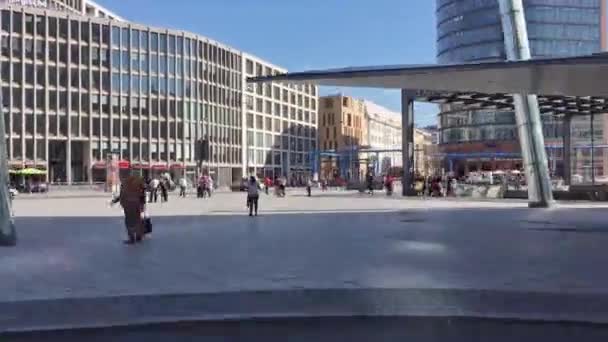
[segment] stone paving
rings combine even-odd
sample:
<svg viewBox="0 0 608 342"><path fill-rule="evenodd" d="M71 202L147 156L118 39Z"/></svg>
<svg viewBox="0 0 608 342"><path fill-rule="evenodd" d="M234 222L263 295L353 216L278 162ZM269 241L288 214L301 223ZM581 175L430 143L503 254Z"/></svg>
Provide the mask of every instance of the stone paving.
<svg viewBox="0 0 608 342"><path fill-rule="evenodd" d="M283 199L262 195L260 217L246 217L244 193L218 193L210 200L172 198L168 203L149 205L154 224L154 234L141 245L125 247L121 208L109 206L109 198L98 197L71 199L16 200L14 204L19 241L17 247L0 249L0 322L3 304L37 300L179 294L222 293L253 291L333 289L415 289L497 291L597 296L608 295L608 274L602 270L608 262L608 209L603 205L568 203L549 210L530 209L521 201L480 201L405 199L378 194L374 197L344 192L315 193L311 199L296 190Z"/></svg>

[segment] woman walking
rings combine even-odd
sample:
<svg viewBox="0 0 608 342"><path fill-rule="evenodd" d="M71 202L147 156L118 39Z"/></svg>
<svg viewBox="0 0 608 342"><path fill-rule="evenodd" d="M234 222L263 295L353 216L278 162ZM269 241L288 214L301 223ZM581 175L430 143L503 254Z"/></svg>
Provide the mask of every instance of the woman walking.
<svg viewBox="0 0 608 342"><path fill-rule="evenodd" d="M256 217L258 214L259 187L259 185L254 176L251 176L249 182L247 192L248 192L247 199L247 205L249 209L249 216L253 216L254 211Z"/></svg>
<svg viewBox="0 0 608 342"><path fill-rule="evenodd" d="M144 227L142 215L145 207L145 185L142 179L136 176L129 176L126 181L122 185L119 196L112 201L113 204L120 203L123 208L125 217L125 225L127 230L128 238L125 242L127 244L133 244L141 241L144 235Z"/></svg>

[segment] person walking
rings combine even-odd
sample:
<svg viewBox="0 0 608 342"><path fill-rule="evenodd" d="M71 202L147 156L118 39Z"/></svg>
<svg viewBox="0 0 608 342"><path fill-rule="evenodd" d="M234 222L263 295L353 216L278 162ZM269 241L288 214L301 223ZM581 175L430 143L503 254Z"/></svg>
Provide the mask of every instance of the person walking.
<svg viewBox="0 0 608 342"><path fill-rule="evenodd" d="M265 194L267 195L269 194L269 190L272 185L272 181L269 177L265 177L264 182L264 186Z"/></svg>
<svg viewBox="0 0 608 342"><path fill-rule="evenodd" d="M159 189L161 193L161 202L168 202L168 191L167 186L168 188L167 182L164 180L163 180L159 182Z"/></svg>
<svg viewBox="0 0 608 342"><path fill-rule="evenodd" d="M311 179L309 177L307 180L306 186L307 196L310 197L311 197L312 188L313 184Z"/></svg>
<svg viewBox="0 0 608 342"><path fill-rule="evenodd" d="M394 179L391 175L387 175L385 181L386 192L387 196L392 196L393 192L393 187Z"/></svg>
<svg viewBox="0 0 608 342"><path fill-rule="evenodd" d="M247 203L249 210L249 216L253 216L254 212L256 217L258 214L259 187L259 185L254 176L251 176L249 182L247 190Z"/></svg>
<svg viewBox="0 0 608 342"><path fill-rule="evenodd" d="M187 181L185 177L183 177L179 180L180 192L180 197L186 198Z"/></svg>
<svg viewBox="0 0 608 342"><path fill-rule="evenodd" d="M158 194L159 180L156 178L155 178L150 181L150 188L149 193L150 191L150 197L149 202L155 202L155 204L158 200Z"/></svg>
<svg viewBox="0 0 608 342"><path fill-rule="evenodd" d="M374 192L373 184L374 178L371 172L369 172L367 178L367 186L369 193L369 194L373 196Z"/></svg>
<svg viewBox="0 0 608 342"><path fill-rule="evenodd" d="M137 176L129 176L121 188L119 195L113 199L112 204L120 203L124 211L125 219L125 226L127 231L128 239L124 242L127 244L133 244L142 240L144 235L143 215L145 207L145 186L143 180Z"/></svg>
<svg viewBox="0 0 608 342"><path fill-rule="evenodd" d="M214 182L212 177L210 176L206 176L206 192L208 197L211 198L214 187Z"/></svg>

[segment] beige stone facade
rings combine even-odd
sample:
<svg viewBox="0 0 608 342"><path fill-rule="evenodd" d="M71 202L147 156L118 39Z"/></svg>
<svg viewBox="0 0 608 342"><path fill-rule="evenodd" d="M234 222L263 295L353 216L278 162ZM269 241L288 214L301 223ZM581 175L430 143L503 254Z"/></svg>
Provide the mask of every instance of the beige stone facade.
<svg viewBox="0 0 608 342"><path fill-rule="evenodd" d="M318 127L319 145L320 149L325 151L332 150L339 152L347 152L348 150L358 148L367 144L366 138L367 134L365 123L365 108L364 101L340 94L321 97L319 101L319 116ZM333 178L337 171L337 160L334 158L321 158L321 178ZM350 164L355 164L354 158ZM350 174L351 178L356 175Z"/></svg>

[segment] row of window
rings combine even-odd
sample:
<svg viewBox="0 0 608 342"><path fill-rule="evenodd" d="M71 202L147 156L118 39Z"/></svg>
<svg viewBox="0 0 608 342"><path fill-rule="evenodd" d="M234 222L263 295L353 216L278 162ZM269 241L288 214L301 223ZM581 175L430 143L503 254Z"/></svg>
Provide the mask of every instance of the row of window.
<svg viewBox="0 0 608 342"><path fill-rule="evenodd" d="M299 153L291 152L291 153L276 151L269 151L258 149L248 148L247 159L249 165L268 166L283 167L285 173L287 170L287 162L291 165L310 166L310 153Z"/></svg>
<svg viewBox="0 0 608 342"><path fill-rule="evenodd" d="M72 112L87 115L90 107L93 114L100 113L110 115L110 108L114 114L137 115L157 117L175 119L195 120L195 115L197 108L202 113L208 113L210 121L240 127L240 111L233 109L197 104L191 102L171 99L158 101L154 99L150 100L146 97L141 97L110 96L95 94L72 92L69 99L67 91L61 91L38 89L13 89L12 94L9 87L2 87L2 105L5 111L12 107L14 111L20 111L23 105L27 111L37 110L42 112L46 111L47 105L50 112L66 113L68 109Z"/></svg>
<svg viewBox="0 0 608 342"><path fill-rule="evenodd" d="M316 140L311 139L291 137L284 135L275 135L267 133L248 131L247 134L247 146L253 147L282 149L286 150L299 151L301 152L316 148Z"/></svg>
<svg viewBox="0 0 608 342"><path fill-rule="evenodd" d="M309 107L316 110L316 99L314 94L317 91L313 91L313 93L310 97L304 94L297 94L294 92L283 89L276 85L272 85L269 83L255 85L250 83L247 86L247 91L253 94L247 96L248 102L253 102L253 96L254 92L258 95L273 99L277 101L280 101L294 105Z"/></svg>
<svg viewBox="0 0 608 342"><path fill-rule="evenodd" d="M241 79L240 74L221 68L208 67L202 62L189 61L183 62L181 58L168 57L152 54L148 58L148 54L132 53L116 50L112 51L111 57L108 49L93 47L89 50L87 46L72 45L68 52L69 45L50 42L47 50L47 42L40 40L35 41L26 39L24 43L18 38L9 39L9 37L3 36L0 43L2 56L20 60L23 47L25 47L25 58L34 60L34 53L38 64L44 64L44 60L47 56L53 65L57 61L64 64L68 64L68 54L72 65L78 65L109 68L111 59L113 69L121 69L125 72L159 75L172 75L178 78L193 79L197 77L202 80L216 83L236 89L241 89Z"/></svg>
<svg viewBox="0 0 608 342"><path fill-rule="evenodd" d="M240 128L235 128L213 125L205 127L189 121L143 120L124 118L115 118L111 119L100 117L56 115L32 114L27 113L23 116L21 112L5 113L5 123L7 131L11 136L21 136L44 135L48 132L49 136L68 136L68 120L70 120L70 137L94 137L107 136L128 138L132 136L145 139L167 138L172 139L190 139L195 136L197 130L209 136L212 143L234 144L241 145L241 137ZM302 125L290 125L286 122L283 122L284 131L273 130L277 133L282 133L286 139L288 133L299 138L313 141L313 146L316 139L316 130ZM270 125L267 130L268 133L273 131ZM282 126L275 121L275 128ZM253 131L247 132L253 136ZM264 134L262 131L255 134ZM261 126L260 131L265 129Z"/></svg>
<svg viewBox="0 0 608 342"><path fill-rule="evenodd" d="M286 120L280 120L276 118L265 117L258 115L255 116L255 126L254 123L254 118L253 114L247 114L247 128L261 130L279 132L286 134L289 132L289 134L314 138L316 137L316 128L313 126L309 126L298 123L299 124L291 123Z"/></svg>
<svg viewBox="0 0 608 342"><path fill-rule="evenodd" d="M286 118L290 118L293 120L303 121L307 123L316 124L316 116L314 111L303 110L301 109L296 109L296 107L289 107L286 105L282 105L279 103L274 103L274 104L270 101L262 101L262 99L257 99L255 108L254 106L247 105L247 109L251 111L255 111L269 115ZM247 115L253 115L251 112Z"/></svg>
<svg viewBox="0 0 608 342"><path fill-rule="evenodd" d="M510 125L505 126L490 126L470 127L466 127L442 129L441 137L444 144L457 143L464 142L485 141L491 140L495 141L508 140L515 140L517 135L515 126Z"/></svg>
<svg viewBox="0 0 608 342"><path fill-rule="evenodd" d="M93 43L107 46L128 47L134 50L148 50L165 54L189 56L197 56L201 59L212 61L220 65L241 71L241 56L228 50L215 45L182 36L163 33L151 32L124 27L112 26L111 41L110 43L110 25L100 24L41 15L25 14L3 10L1 18L1 32L20 35L23 31L27 35L33 36L57 38L66 40L70 39L84 43ZM113 22L114 26L120 22Z"/></svg>

